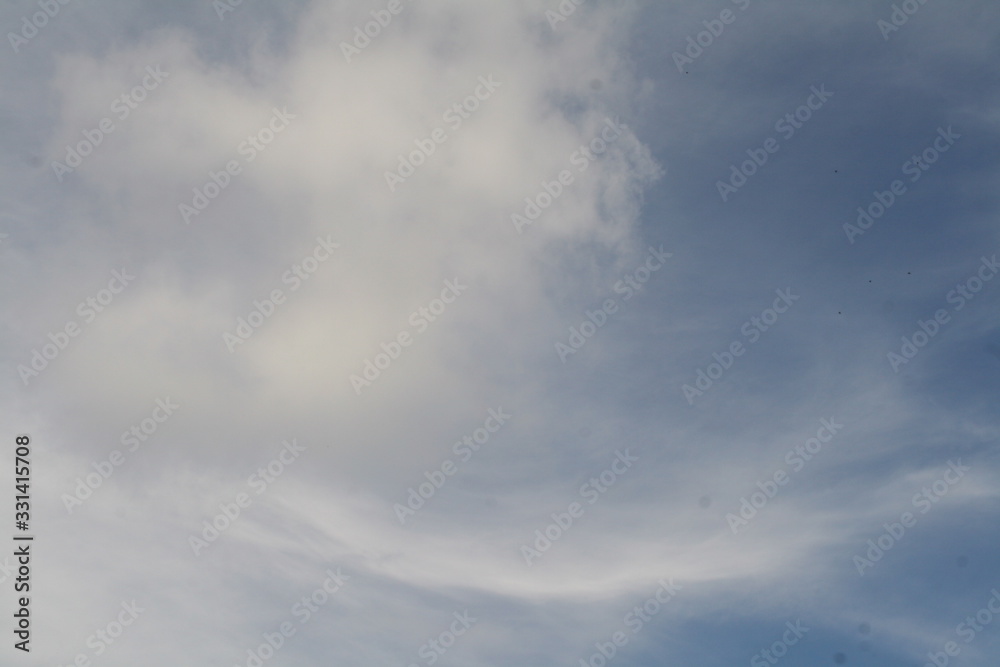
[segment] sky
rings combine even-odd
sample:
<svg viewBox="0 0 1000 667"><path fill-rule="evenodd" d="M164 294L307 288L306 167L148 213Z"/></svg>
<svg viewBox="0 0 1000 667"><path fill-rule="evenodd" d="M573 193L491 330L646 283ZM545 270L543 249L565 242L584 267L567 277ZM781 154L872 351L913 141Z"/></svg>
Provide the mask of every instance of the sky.
<svg viewBox="0 0 1000 667"><path fill-rule="evenodd" d="M999 652L1000 370L998 189L1000 6L985 0L820 0L816 2L583 0L198 2L12 0L0 12L7 50L0 58L0 316L0 415L10 453L0 459L10 543L0 564L6 639L0 665L477 666L993 665ZM29 544L28 577L14 553Z"/></svg>

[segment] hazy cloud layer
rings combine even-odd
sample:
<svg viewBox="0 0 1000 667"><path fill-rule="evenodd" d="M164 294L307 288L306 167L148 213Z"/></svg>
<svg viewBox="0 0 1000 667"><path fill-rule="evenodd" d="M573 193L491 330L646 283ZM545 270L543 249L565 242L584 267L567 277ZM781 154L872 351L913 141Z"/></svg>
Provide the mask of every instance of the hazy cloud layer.
<svg viewBox="0 0 1000 667"><path fill-rule="evenodd" d="M997 624L958 625L987 606L995 589L1000 351L997 210L996 7L974 0L949 4L887 3L580 3L546 1L234 4L223 0L194 7L110 2L63 4L27 39L38 3L15 2L0 14L12 37L0 68L4 89L0 268L3 272L3 413L9 436L32 435L33 651L6 649L19 664L70 664L82 653L95 664L254 665L253 651L264 664L602 664L601 649L619 664L773 664L761 651L792 664L922 665L954 640L964 664L986 664L999 645ZM97 636L132 603L142 610L113 642ZM0 464L12 480L13 455Z"/></svg>

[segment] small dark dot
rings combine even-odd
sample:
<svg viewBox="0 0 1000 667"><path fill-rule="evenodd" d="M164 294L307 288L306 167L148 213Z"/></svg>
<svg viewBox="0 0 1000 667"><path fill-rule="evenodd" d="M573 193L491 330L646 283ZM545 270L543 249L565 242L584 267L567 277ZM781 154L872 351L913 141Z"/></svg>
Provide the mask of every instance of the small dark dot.
<svg viewBox="0 0 1000 667"><path fill-rule="evenodd" d="M708 496L704 496L699 499L698 503L701 508L706 509L711 506L711 498Z"/></svg>
<svg viewBox="0 0 1000 667"><path fill-rule="evenodd" d="M868 622L864 622L859 625L858 632L864 635L869 635L871 632L871 626Z"/></svg>
<svg viewBox="0 0 1000 667"><path fill-rule="evenodd" d="M847 656L843 653L837 652L839 653L834 654L833 659L836 664L843 664L847 662Z"/></svg>
<svg viewBox="0 0 1000 667"><path fill-rule="evenodd" d="M599 79L593 79L590 83L590 87L594 90L600 90L603 86L603 82Z"/></svg>

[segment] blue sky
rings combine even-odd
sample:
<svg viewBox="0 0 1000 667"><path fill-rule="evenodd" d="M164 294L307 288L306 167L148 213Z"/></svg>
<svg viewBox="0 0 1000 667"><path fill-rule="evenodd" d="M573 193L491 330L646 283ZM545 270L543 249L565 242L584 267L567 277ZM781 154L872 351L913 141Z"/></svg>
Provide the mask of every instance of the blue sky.
<svg viewBox="0 0 1000 667"><path fill-rule="evenodd" d="M4 271L1 408L9 439L32 437L33 635L30 655L6 646L4 664L287 665L834 665L992 665L1000 649L997 438L1000 358L997 176L999 8L983 1L761 3L757 0L701 2L312 2L220 3L12 2L0 12L5 32L0 270ZM126 625L116 620L127 603L143 609Z"/></svg>

